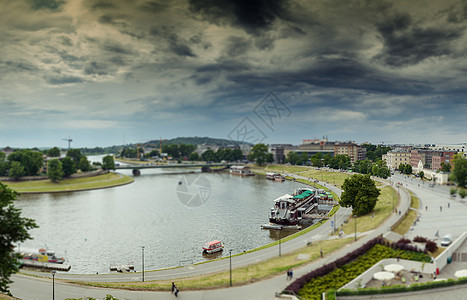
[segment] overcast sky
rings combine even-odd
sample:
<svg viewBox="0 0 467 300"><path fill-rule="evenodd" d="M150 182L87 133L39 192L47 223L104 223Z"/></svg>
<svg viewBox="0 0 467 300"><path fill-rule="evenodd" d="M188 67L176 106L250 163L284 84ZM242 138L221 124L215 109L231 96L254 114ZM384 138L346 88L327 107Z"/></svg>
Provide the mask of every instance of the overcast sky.
<svg viewBox="0 0 467 300"><path fill-rule="evenodd" d="M327 137L331 140L382 143L465 143L467 139L467 1L367 1L195 0L120 1L62 0L0 0L0 147L68 146L64 138L72 137L72 147L104 146L183 136L206 136L254 142L299 144L304 139Z"/></svg>

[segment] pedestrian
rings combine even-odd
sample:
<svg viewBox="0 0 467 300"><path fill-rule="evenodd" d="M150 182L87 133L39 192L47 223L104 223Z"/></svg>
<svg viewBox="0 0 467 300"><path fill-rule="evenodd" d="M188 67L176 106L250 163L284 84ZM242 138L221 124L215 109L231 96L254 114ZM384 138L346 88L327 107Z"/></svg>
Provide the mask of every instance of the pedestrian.
<svg viewBox="0 0 467 300"><path fill-rule="evenodd" d="M401 210L399 210L399 217L401 214Z"/></svg>
<svg viewBox="0 0 467 300"><path fill-rule="evenodd" d="M428 206L426 206L426 212L428 210Z"/></svg>
<svg viewBox="0 0 467 300"><path fill-rule="evenodd" d="M320 252L321 257L323 257L323 251L321 247Z"/></svg>
<svg viewBox="0 0 467 300"><path fill-rule="evenodd" d="M440 206L440 212L442 212L442 206Z"/></svg>
<svg viewBox="0 0 467 300"><path fill-rule="evenodd" d="M175 286L174 289L174 294L177 298L178 296L179 290L177 286Z"/></svg>
<svg viewBox="0 0 467 300"><path fill-rule="evenodd" d="M174 293L176 286L174 282L172 282L172 295Z"/></svg>
<svg viewBox="0 0 467 300"><path fill-rule="evenodd" d="M290 269L288 269L287 272L286 280L289 280L290 278Z"/></svg>
<svg viewBox="0 0 467 300"><path fill-rule="evenodd" d="M293 271L294 270L290 269L290 280L292 280L293 276Z"/></svg>
<svg viewBox="0 0 467 300"><path fill-rule="evenodd" d="M448 208L450 208L450 203L448 203Z"/></svg>

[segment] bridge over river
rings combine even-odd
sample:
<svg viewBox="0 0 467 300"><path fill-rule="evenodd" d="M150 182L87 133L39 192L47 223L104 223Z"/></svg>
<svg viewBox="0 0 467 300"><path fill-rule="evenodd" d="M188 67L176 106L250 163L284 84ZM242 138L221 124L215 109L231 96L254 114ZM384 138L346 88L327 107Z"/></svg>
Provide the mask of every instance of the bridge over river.
<svg viewBox="0 0 467 300"><path fill-rule="evenodd" d="M153 163L137 164L130 164L125 161L125 165L115 166L115 170L129 169L133 170L133 175L140 175L140 170L143 169L171 168L197 168L201 167L202 171L209 171L213 167L221 167L228 168L235 164L231 163L209 163L211 164L203 163L188 163L166 164L157 164Z"/></svg>

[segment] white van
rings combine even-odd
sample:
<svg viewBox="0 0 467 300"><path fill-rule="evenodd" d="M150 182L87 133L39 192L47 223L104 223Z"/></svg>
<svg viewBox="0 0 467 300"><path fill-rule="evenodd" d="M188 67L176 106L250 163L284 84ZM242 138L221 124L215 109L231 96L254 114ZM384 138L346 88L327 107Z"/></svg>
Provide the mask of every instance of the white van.
<svg viewBox="0 0 467 300"><path fill-rule="evenodd" d="M441 246L449 246L451 244L452 240L452 236L450 234L446 234L442 239L441 242Z"/></svg>

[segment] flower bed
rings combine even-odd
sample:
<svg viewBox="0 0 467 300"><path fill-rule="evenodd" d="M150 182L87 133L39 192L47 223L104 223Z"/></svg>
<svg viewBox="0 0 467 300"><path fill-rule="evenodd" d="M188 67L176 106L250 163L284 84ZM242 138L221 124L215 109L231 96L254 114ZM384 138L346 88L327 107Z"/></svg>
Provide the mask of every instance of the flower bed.
<svg viewBox="0 0 467 300"><path fill-rule="evenodd" d="M381 238L375 238L347 255L329 264L323 266L297 279L284 290L284 293L290 292L298 295L306 299L320 299L322 293L330 289L337 289L343 286L371 267L382 259L398 257L402 259L430 262L432 258L419 249L410 245L391 243Z"/></svg>

